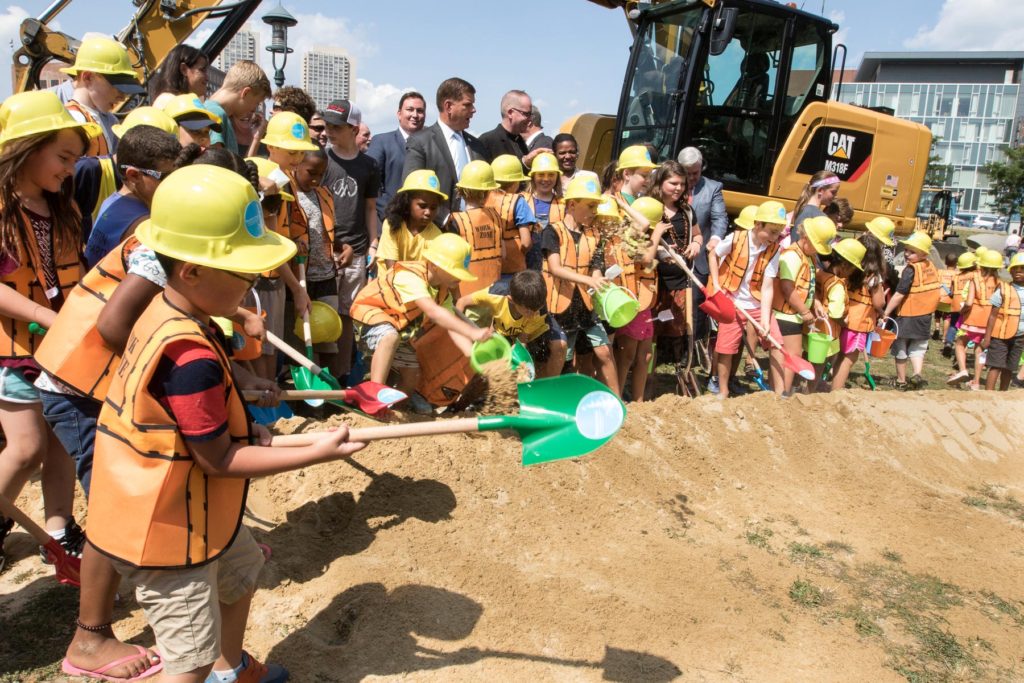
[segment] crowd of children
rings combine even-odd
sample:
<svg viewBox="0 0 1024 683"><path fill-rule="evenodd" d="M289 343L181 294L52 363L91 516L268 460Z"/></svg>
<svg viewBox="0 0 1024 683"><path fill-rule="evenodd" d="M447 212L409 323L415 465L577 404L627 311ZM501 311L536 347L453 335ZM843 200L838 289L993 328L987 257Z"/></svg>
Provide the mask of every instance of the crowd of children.
<svg viewBox="0 0 1024 683"><path fill-rule="evenodd" d="M429 414L452 396L420 367L463 363L475 344L498 334L527 347L539 378L573 371L591 375L634 402L649 398L657 330L676 366L682 363L682 340L703 336L694 318L695 289L729 299L738 316L719 315L712 372L720 399L731 396L744 349L760 378L757 348L768 349L770 387L778 394L843 389L859 356L891 325L898 388L919 388L932 326L958 364L948 382L982 388L1006 390L1024 351L1024 253L1010 259L1011 282L1000 281L1001 253L980 250L949 260L941 272L930 261L931 240L919 231L902 240L907 267L891 274L882 249L895 246L895 225L875 217L858 238L836 239L853 217L832 173L816 174L807 185L796 218L775 200L744 208L727 236L706 246L689 201L687 174L677 162L654 163L646 146L628 146L601 179L545 152L527 168L513 155L465 163L456 186L463 206L440 225L434 220L447 197L432 170L412 171L387 205L379 233L359 255L336 232L336 198L323 184L331 157L310 137L310 112L289 111L282 97L259 139L267 157L241 158L231 121L248 115L271 93L265 74L250 62L237 64L210 100L189 92L163 93L156 107L137 107L119 125L110 113L120 94L142 92L123 46L107 38L86 39L72 68L74 99L65 107L51 91L10 96L0 107L0 416L6 443L0 455L0 495L11 502L40 468L47 530L69 554L81 557L81 600L76 632L63 666L68 674L129 681L160 673L170 681L286 681L286 670L250 658L241 642L257 574L267 555L241 524L248 479L347 456L362 447L340 428L310 446L281 448L247 414L242 391L256 389L264 405L276 402L280 360L272 343L243 360L237 342L284 336L290 319L306 317L315 304L333 308L352 328L371 381L395 385L409 396L408 408ZM114 596L122 577L132 586L156 637L159 652L117 641L111 629ZM801 356L814 333L835 342L815 364L817 380L802 384L785 358ZM317 361L340 376L353 365L346 345L327 342L316 344ZM377 274L344 302L341 286L354 259L369 259ZM72 514L76 478L89 498L88 542ZM623 321L608 312L613 290L632 303L636 314ZM705 253L710 281L694 282L686 264ZM336 129L356 111L347 102L324 119ZM229 340L215 318L234 322L239 338ZM0 517L0 542L14 523ZM967 368L968 348L975 347L973 375ZM573 140L559 135L556 152Z"/></svg>

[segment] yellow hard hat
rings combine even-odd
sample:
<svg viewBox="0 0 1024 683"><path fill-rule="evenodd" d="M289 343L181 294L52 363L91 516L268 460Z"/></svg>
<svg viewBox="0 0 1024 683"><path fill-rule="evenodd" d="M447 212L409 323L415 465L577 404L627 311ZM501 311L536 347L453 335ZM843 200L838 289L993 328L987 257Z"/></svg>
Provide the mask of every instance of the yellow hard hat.
<svg viewBox="0 0 1024 683"><path fill-rule="evenodd" d="M1010 260L1008 267L1008 269L1012 269L1018 267L1024 267L1024 252L1017 252Z"/></svg>
<svg viewBox="0 0 1024 683"><path fill-rule="evenodd" d="M427 192L432 193L440 197L444 201L448 201L448 195L440 191L439 186L439 181L434 171L427 169L412 171L405 179L402 186L397 192Z"/></svg>
<svg viewBox="0 0 1024 683"><path fill-rule="evenodd" d="M758 205L748 205L741 210L734 222L737 227L744 230L748 230L753 229L758 209Z"/></svg>
<svg viewBox="0 0 1024 683"><path fill-rule="evenodd" d="M647 219L652 227L663 221L664 215L664 207L663 203L651 197L639 197L632 203L631 208L638 212L646 219Z"/></svg>
<svg viewBox="0 0 1024 683"><path fill-rule="evenodd" d="M495 158L491 163L491 167L493 172L494 180L499 183L514 182L523 182L529 179L523 172L523 164L519 158L511 154L504 154Z"/></svg>
<svg viewBox="0 0 1024 683"><path fill-rule="evenodd" d="M607 195L603 195L602 199L597 208L597 216L612 219L621 220L622 216L614 197Z"/></svg>
<svg viewBox="0 0 1024 683"><path fill-rule="evenodd" d="M74 64L69 67L61 68L60 72L76 77L83 72L91 72L103 75L114 87L123 92L133 94L144 92L144 88L139 81L138 75L132 67L126 47L114 39L103 36L93 36L82 41L77 52Z"/></svg>
<svg viewBox="0 0 1024 683"><path fill-rule="evenodd" d="M291 259L296 253L295 243L265 227L258 196L249 181L237 173L215 166L202 164L184 167L171 174L160 184L153 197L150 217L137 228L136 235L141 243L156 252L176 259L212 268L247 273L258 273L276 268Z"/></svg>
<svg viewBox="0 0 1024 683"><path fill-rule="evenodd" d="M118 138L122 137L126 132L139 125L146 125L154 127L172 135L177 135L179 126L177 122L164 111L151 106L141 106L132 110L121 123L112 126L112 130Z"/></svg>
<svg viewBox="0 0 1024 683"><path fill-rule="evenodd" d="M67 128L81 128L90 139L102 135L102 128L97 123L82 123L75 120L63 105L55 92L35 90L16 94L9 97L0 105L0 147L13 140L40 134L49 133Z"/></svg>
<svg viewBox="0 0 1024 683"><path fill-rule="evenodd" d="M833 250L858 269L863 270L862 262L866 252L866 248L862 243L855 239L851 238L846 238L833 245Z"/></svg>
<svg viewBox="0 0 1024 683"><path fill-rule="evenodd" d="M529 173L532 176L537 173L556 173L561 174L557 159L553 154L545 152L538 155L533 159Z"/></svg>
<svg viewBox="0 0 1024 683"><path fill-rule="evenodd" d="M1003 267L1004 261L1002 254L1000 252L993 250L987 250L977 257L977 265L984 268L991 268L998 269Z"/></svg>
<svg viewBox="0 0 1024 683"><path fill-rule="evenodd" d="M974 253L976 258L980 258L981 255L988 251L988 248L982 245L976 248Z"/></svg>
<svg viewBox="0 0 1024 683"><path fill-rule="evenodd" d="M592 200L598 202L602 201L602 196L600 192L600 188L597 181L589 177L584 176L575 178L569 182L564 195L565 201L574 200Z"/></svg>
<svg viewBox="0 0 1024 683"><path fill-rule="evenodd" d="M466 164L463 168L458 181L456 187L468 190L488 191L498 189L499 187L494 178L494 174L490 164L482 160L474 160Z"/></svg>
<svg viewBox="0 0 1024 683"><path fill-rule="evenodd" d="M312 301L310 311L311 339L313 343L330 343L335 341L341 336L343 324L340 316L335 308L322 301ZM301 339L304 335L302 318L298 317L295 322L294 330L296 337Z"/></svg>
<svg viewBox="0 0 1024 683"><path fill-rule="evenodd" d="M273 115L267 124L267 131L262 141L265 145L293 151L315 151L320 148L311 139L308 124L301 116L293 112L284 111Z"/></svg>
<svg viewBox="0 0 1024 683"><path fill-rule="evenodd" d="M892 220L884 216L877 216L864 225L869 231L885 245L890 247L895 245L895 225Z"/></svg>
<svg viewBox="0 0 1024 683"><path fill-rule="evenodd" d="M802 224L803 231L817 252L822 255L827 255L832 253L832 242L836 236L837 230L833 221L825 216L815 216L810 218L805 219Z"/></svg>
<svg viewBox="0 0 1024 683"><path fill-rule="evenodd" d="M187 93L171 97L163 107L163 111L181 126L191 130L196 130L208 127L219 132L221 128L221 117L205 108L199 97L192 93Z"/></svg>
<svg viewBox="0 0 1024 683"><path fill-rule="evenodd" d="M974 253L966 251L959 255L957 261L956 265L958 269L963 270L976 266L976 257Z"/></svg>
<svg viewBox="0 0 1024 683"><path fill-rule="evenodd" d="M787 222L787 216L785 206L779 201L769 200L756 207L756 212L753 219L755 221L777 225L785 225Z"/></svg>
<svg viewBox="0 0 1024 683"><path fill-rule="evenodd" d="M454 233L444 233L426 243L421 254L423 258L461 281L473 281L477 279L468 269L471 257L471 246L463 239Z"/></svg>
<svg viewBox="0 0 1024 683"><path fill-rule="evenodd" d="M907 239L899 241L906 246L919 251L925 254L929 253L932 245L932 241L931 237L921 230L916 230Z"/></svg>
<svg viewBox="0 0 1024 683"><path fill-rule="evenodd" d="M283 187L282 182L286 180L287 176L280 170L280 165L268 159L260 157L250 157L245 160L253 162L256 165L259 176L265 178L272 180L277 184L281 198L285 201L295 201L294 195L282 189Z"/></svg>
<svg viewBox="0 0 1024 683"><path fill-rule="evenodd" d="M644 145L634 145L625 148L620 154L617 164L616 169L618 171L637 168L654 169L658 166L652 161L649 149Z"/></svg>

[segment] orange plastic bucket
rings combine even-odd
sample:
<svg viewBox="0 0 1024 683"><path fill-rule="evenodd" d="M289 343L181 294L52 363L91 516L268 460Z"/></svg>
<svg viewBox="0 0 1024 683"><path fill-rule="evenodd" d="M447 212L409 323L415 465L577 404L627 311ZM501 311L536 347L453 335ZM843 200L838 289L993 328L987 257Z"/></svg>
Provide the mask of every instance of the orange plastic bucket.
<svg viewBox="0 0 1024 683"><path fill-rule="evenodd" d="M259 358L262 352L262 341L258 338L252 337L246 334L243 329L238 323L234 323L234 333L238 335L243 339L244 343L243 347L234 351L233 358L239 361L250 361ZM265 319L266 317L266 312L262 311L260 306L259 299L254 290L250 290L248 297L249 301L255 301L255 306L242 306L249 311L255 313Z"/></svg>
<svg viewBox="0 0 1024 683"><path fill-rule="evenodd" d="M888 330L883 327L877 327L873 332L869 333L869 342L867 351L870 356L877 358L882 358L887 356L890 349L897 337L897 332Z"/></svg>

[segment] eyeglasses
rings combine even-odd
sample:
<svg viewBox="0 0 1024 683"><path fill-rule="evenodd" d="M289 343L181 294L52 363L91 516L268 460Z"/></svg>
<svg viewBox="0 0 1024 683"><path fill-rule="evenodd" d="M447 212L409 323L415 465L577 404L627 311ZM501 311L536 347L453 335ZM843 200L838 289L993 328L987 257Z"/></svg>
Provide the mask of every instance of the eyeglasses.
<svg viewBox="0 0 1024 683"><path fill-rule="evenodd" d="M232 271L226 270L222 271L235 278L246 282L249 287L253 286L258 279L259 279L260 275L258 274L250 278L238 274Z"/></svg>
<svg viewBox="0 0 1024 683"><path fill-rule="evenodd" d="M518 113L523 116L528 117L532 114L528 111L524 111L520 109L513 107L509 107L509 111L513 111Z"/></svg>
<svg viewBox="0 0 1024 683"><path fill-rule="evenodd" d="M160 181L171 172L163 172L140 167L122 164L119 167L121 171L125 171L132 169L151 177L158 181Z"/></svg>

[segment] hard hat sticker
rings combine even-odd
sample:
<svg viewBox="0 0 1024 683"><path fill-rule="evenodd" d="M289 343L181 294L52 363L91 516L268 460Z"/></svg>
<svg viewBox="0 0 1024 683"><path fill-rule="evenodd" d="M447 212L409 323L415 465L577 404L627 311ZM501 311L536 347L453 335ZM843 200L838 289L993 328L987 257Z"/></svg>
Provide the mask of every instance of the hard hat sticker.
<svg viewBox="0 0 1024 683"><path fill-rule="evenodd" d="M435 175L431 174L428 178L428 185L432 188L437 189L439 185L438 179Z"/></svg>
<svg viewBox="0 0 1024 683"><path fill-rule="evenodd" d="M297 139L304 139L306 132L306 127L300 122L296 122L292 127L291 132L293 136Z"/></svg>
<svg viewBox="0 0 1024 683"><path fill-rule="evenodd" d="M192 103L195 107L199 108L203 108L203 104L202 101L198 98L193 98Z"/></svg>
<svg viewBox="0 0 1024 683"><path fill-rule="evenodd" d="M471 261L471 253L468 253L465 257L463 263L463 267L464 269L468 269Z"/></svg>
<svg viewBox="0 0 1024 683"><path fill-rule="evenodd" d="M597 184L592 180L588 180L585 187L588 192L597 192L598 190Z"/></svg>
<svg viewBox="0 0 1024 683"><path fill-rule="evenodd" d="M259 238L263 237L265 233L262 210L258 201L253 200L248 203L244 212L244 219L246 231L254 238Z"/></svg>

